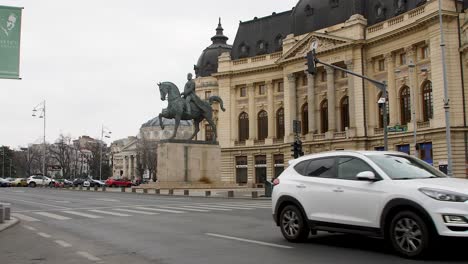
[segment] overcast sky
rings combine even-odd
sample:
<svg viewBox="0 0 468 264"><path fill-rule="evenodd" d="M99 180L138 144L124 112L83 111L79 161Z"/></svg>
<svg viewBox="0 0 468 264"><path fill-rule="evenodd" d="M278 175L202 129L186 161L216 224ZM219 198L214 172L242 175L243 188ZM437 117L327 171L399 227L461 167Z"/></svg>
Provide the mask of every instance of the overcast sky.
<svg viewBox="0 0 468 264"><path fill-rule="evenodd" d="M21 80L0 80L0 144L15 148L32 143L42 143L43 120L31 116L33 107L43 100L47 100L47 116L46 141L54 141L62 133L76 138L85 135L100 138L102 123L114 133L108 142L137 134L141 124L156 116L166 104L160 101L156 83L160 81L172 81L180 87L185 83L186 73L192 71L202 51L211 43L210 38L214 35L219 16L231 45L235 37L239 21L244 21L291 9L298 0L208 0L186 1L131 0L0 0L0 5L23 6L21 62Z"/></svg>

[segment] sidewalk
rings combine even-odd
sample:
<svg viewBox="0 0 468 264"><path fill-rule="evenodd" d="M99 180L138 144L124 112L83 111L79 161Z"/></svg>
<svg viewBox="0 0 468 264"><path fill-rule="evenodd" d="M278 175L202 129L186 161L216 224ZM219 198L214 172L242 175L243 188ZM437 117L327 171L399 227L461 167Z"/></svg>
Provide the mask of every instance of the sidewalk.
<svg viewBox="0 0 468 264"><path fill-rule="evenodd" d="M5 220L3 224L0 224L0 232L1 232L17 224L18 222L19 224L19 220L15 218L11 218L11 220Z"/></svg>

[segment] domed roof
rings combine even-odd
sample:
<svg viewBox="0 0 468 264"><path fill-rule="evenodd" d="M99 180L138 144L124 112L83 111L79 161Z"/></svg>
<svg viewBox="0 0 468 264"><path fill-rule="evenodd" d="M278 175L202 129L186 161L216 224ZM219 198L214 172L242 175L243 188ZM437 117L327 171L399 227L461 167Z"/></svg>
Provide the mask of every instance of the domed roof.
<svg viewBox="0 0 468 264"><path fill-rule="evenodd" d="M212 44L204 50L194 68L197 77L207 77L212 75L210 74L216 73L218 69L218 58L222 53L231 51L232 47L231 45L227 44L228 37L223 35L223 29L221 24L221 20L220 18L218 26L216 29L216 35L211 38Z"/></svg>
<svg viewBox="0 0 468 264"><path fill-rule="evenodd" d="M141 128L154 127L160 127L160 124L159 117L155 117L142 125ZM175 125L175 120L173 119L167 119L163 118L163 124L166 126ZM181 120L179 126L192 126L192 122L190 121Z"/></svg>

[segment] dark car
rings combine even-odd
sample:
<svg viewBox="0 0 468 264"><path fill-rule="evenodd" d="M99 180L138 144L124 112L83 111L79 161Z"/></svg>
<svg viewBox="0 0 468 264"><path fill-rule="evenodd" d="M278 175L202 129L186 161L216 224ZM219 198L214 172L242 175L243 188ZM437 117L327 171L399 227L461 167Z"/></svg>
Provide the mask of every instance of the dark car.
<svg viewBox="0 0 468 264"><path fill-rule="evenodd" d="M73 186L76 187L83 186L85 181L87 181L87 178L81 178L83 179L77 178L79 179L75 179L73 182Z"/></svg>
<svg viewBox="0 0 468 264"><path fill-rule="evenodd" d="M8 181L2 178L0 178L0 187L10 187L11 185L12 184Z"/></svg>

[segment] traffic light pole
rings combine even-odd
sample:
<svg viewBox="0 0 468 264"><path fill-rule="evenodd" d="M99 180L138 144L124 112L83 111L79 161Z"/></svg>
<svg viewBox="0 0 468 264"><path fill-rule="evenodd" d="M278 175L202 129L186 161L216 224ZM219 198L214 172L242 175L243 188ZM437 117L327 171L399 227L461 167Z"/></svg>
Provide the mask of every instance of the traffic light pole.
<svg viewBox="0 0 468 264"><path fill-rule="evenodd" d="M378 89L382 91L382 95L383 95L385 99L383 105L383 121L384 143L384 150L387 151L388 149L388 130L387 126L388 122L387 117L387 85L385 82L381 82L348 70L334 65L323 62L316 58L315 54L315 50L313 50L309 56L310 56L314 59L315 63L319 63L326 66L334 69L337 70L345 72L348 74L355 76L368 81L374 85ZM314 67L315 69L315 64Z"/></svg>

